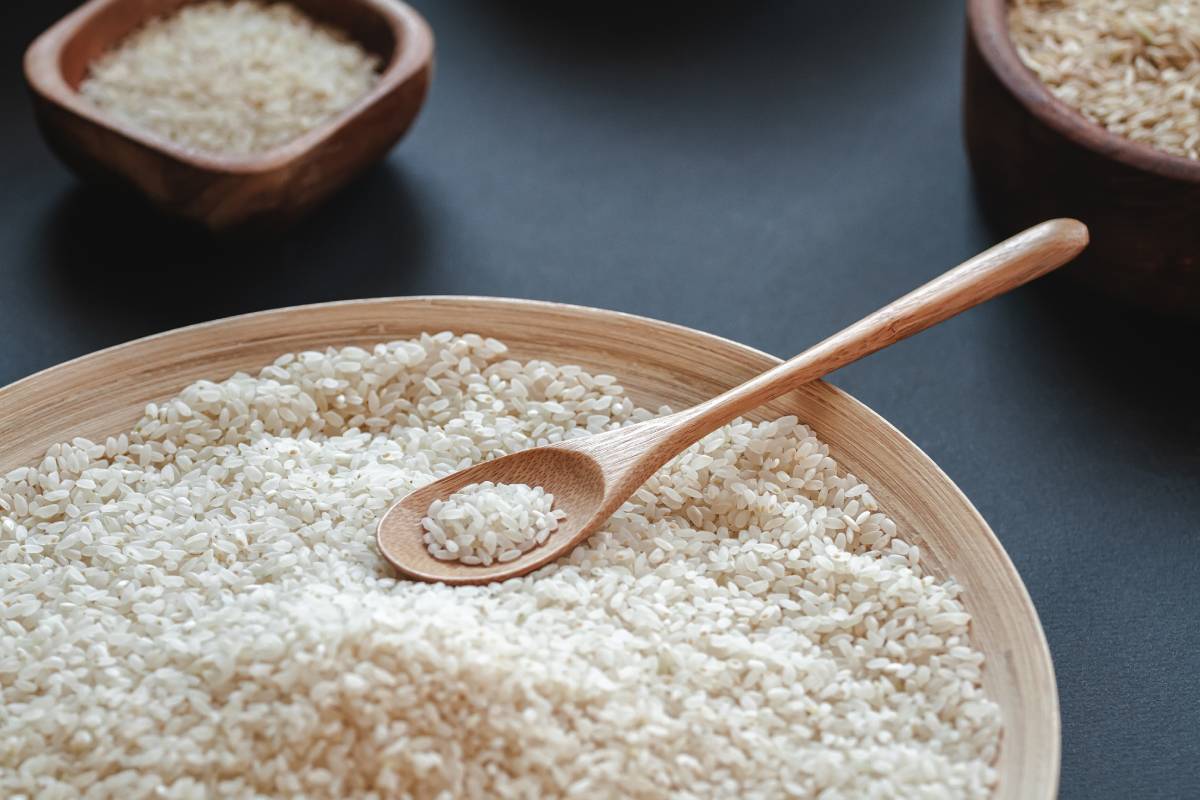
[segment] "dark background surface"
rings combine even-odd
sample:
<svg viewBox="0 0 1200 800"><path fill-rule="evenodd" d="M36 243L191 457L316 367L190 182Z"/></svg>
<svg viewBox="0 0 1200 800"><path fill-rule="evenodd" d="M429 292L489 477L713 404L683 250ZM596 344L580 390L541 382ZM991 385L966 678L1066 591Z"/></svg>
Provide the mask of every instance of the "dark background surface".
<svg viewBox="0 0 1200 800"><path fill-rule="evenodd" d="M88 351L184 324L270 307L346 298L424 293L465 293L561 300L648 315L707 330L786 357L998 239L979 216L959 138L962 8L955 2L636 4L419 1L438 37L438 63L430 100L409 137L389 158L290 235L272 243L218 246L196 239L107 196L83 189L48 155L33 126L20 72L20 56L29 41L74 3L22 0L0 9L0 385ZM1039 610L1056 664L1063 721L1062 798L1197 797L1200 785L1200 330L1135 315L1056 282L1029 287L855 365L832 379L894 423L937 461L986 516L1015 562Z"/></svg>

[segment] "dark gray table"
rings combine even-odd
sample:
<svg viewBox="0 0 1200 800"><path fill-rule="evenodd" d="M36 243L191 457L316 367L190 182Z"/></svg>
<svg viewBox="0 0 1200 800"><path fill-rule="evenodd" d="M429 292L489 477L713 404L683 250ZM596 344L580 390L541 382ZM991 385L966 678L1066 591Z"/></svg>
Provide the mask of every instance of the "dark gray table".
<svg viewBox="0 0 1200 800"><path fill-rule="evenodd" d="M282 242L236 247L207 244L78 185L45 151L30 120L18 64L25 44L73 3L43 0L6 4L0 14L0 110L0 384L94 349L179 325L269 307L343 298L420 293L468 293L553 299L636 312L704 329L786 356L988 245L997 237L979 218L960 141L958 114L963 16L958 3L639 3L420 2L438 37L438 64L430 101L410 137L390 158ZM922 446L966 492L995 529L1022 574L1041 615L1057 667L1063 722L1063 798L1194 797L1200 794L1200 373L1197 328L1144 319L1058 284L1030 287L851 367L833 378Z"/></svg>

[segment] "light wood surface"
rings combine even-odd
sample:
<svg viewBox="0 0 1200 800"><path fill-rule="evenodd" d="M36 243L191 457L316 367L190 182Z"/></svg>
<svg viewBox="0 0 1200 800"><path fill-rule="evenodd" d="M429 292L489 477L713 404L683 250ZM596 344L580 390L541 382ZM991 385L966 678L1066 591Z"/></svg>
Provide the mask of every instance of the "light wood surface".
<svg viewBox="0 0 1200 800"><path fill-rule="evenodd" d="M422 16L398 0L289 0L310 16L345 32L385 64L375 88L332 120L278 148L249 156L227 156L191 151L153 133L115 120L79 95L78 90L91 62L143 23L198 0L91 0L55 24L31 44L24 58L25 76L33 97L36 118L48 144L65 163L84 178L136 191L164 212L197 222L214 230L279 227L295 220L384 154L406 132L424 102L431 74L433 36Z"/></svg>
<svg viewBox="0 0 1200 800"><path fill-rule="evenodd" d="M236 371L260 368L284 352L335 345L365 345L440 330L475 332L506 341L515 358L543 358L617 375L637 403L653 409L664 403L680 409L695 405L778 364L779 360L740 344L683 327L614 312L529 301L458 297L385 299L337 303L265 312L184 328L96 353L36 374L0 390L0 472L35 462L50 444L80 435L96 440L130 428L148 402L165 400L199 378L220 379ZM997 796L1006 800L1048 800L1056 795L1060 755L1058 698L1051 659L1037 615L1016 570L986 523L950 479L916 446L873 412L833 386L817 381L802 386L747 414L754 421L794 413L812 427L842 466L867 482L882 506L908 538L922 547L922 562L937 577L952 575L965 587L963 601L974 617L971 636L987 659L983 684L1002 710L1006 730L998 763L1000 782Z"/></svg>
<svg viewBox="0 0 1200 800"><path fill-rule="evenodd" d="M806 350L799 355L702 404L632 426L525 451L469 467L412 492L393 506L379 522L377 537L381 553L407 577L456 585L481 584L522 576L564 556L588 538L660 467L713 430L802 384L812 381L1062 266L1078 255L1088 243L1088 229L1076 220L1060 219L1044 222L993 247ZM512 561L481 566L434 558L423 542L422 522L433 500L444 500L464 486L487 481L499 484L524 484L541 487L554 496L556 508L567 514L544 544L526 551Z"/></svg>
<svg viewBox="0 0 1200 800"><path fill-rule="evenodd" d="M1010 35L1007 19L1009 0L968 0L963 112L965 139L981 202L988 217L1003 234L1017 230L1041 219L1063 215L1079 218L1091 227L1094 240L1086 253L1063 274L1121 300L1172 314L1200 317L1200 175L1200 163L1109 132L1060 99L1021 61Z"/></svg>

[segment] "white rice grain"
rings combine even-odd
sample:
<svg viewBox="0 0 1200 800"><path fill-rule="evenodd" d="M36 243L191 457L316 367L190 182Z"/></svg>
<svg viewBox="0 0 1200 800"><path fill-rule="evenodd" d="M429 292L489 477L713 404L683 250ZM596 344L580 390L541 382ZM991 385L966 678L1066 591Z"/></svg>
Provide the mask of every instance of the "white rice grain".
<svg viewBox="0 0 1200 800"><path fill-rule="evenodd" d="M487 566L496 561L503 563L513 561L536 546L543 544L565 516L565 512L553 508L554 496L542 488L521 484L498 484L486 481L462 487L444 500L434 500L422 522L425 543L432 557L442 560L460 560Z"/></svg>
<svg viewBox="0 0 1200 800"><path fill-rule="evenodd" d="M287 2L260 3L255 0L209 0L150 21L92 63L79 91L85 99L116 118L194 150L241 155L265 151L283 144L328 121L366 94L376 84L378 60L339 32L319 24Z"/></svg>
<svg viewBox="0 0 1200 800"><path fill-rule="evenodd" d="M613 379L574 367L510 360L499 341L442 333L402 342L284 356L257 374L196 383L171 402L152 405L132 430L98 445L81 440L53 446L37 464L8 472L0 491L0 796L327 797L987 797L993 791L1002 720L981 686L982 655L972 647L958 585L925 576L914 547L900 556L899 532L865 491L847 500L862 482L838 468L826 447L796 418L728 424L663 468L583 546L532 575L485 587L455 587L398 580L376 550L373 530L384 510L410 491L471 463L581 434L599 413L611 428L649 418ZM550 387L558 409L541 413ZM847 538L846 516L859 528Z"/></svg>

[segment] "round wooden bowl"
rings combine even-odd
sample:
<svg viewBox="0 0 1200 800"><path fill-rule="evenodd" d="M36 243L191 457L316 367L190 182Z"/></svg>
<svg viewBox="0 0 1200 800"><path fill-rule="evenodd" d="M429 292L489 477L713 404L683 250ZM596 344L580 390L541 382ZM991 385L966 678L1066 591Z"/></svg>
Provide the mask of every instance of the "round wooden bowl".
<svg viewBox="0 0 1200 800"><path fill-rule="evenodd" d="M530 301L463 297L419 297L342 302L269 311L185 328L131 342L56 366L0 390L0 473L36 461L51 444L78 436L97 440L130 428L149 402L167 399L198 378L221 379L236 371L259 368L285 352L335 345L366 345L432 331L474 332L507 342L515 358L543 358L614 374L642 406L655 408L664 403L680 408L707 398L777 363L779 359L734 342L684 327L610 311ZM828 384L820 382L802 387L755 413L754 419L794 413L811 426L842 466L866 481L881 504L910 540L920 541L923 562L937 576L953 575L965 588L964 602L973 616L972 639L987 657L984 682L988 695L1001 706L1005 727L1000 757L998 797L1031 800L1056 797L1060 754L1058 698L1050 654L1035 610L1016 570L984 520L957 487L921 450L870 409Z"/></svg>
<svg viewBox="0 0 1200 800"><path fill-rule="evenodd" d="M1093 237L1089 249L1065 273L1113 297L1165 313L1200 317L1200 164L1115 135L1056 98L1044 83L1022 63L1008 32L1008 0L968 0L964 96L964 127L966 144L984 212L1000 230L1018 230L1045 218L1071 216L1087 224Z"/></svg>

